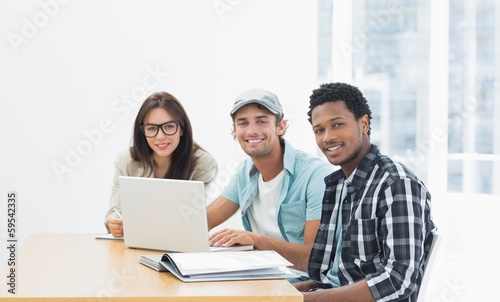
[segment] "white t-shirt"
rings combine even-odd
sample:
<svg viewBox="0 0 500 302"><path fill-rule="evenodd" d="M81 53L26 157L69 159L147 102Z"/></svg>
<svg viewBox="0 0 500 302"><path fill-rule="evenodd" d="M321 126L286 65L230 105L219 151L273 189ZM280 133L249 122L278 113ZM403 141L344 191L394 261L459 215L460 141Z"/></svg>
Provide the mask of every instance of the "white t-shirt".
<svg viewBox="0 0 500 302"><path fill-rule="evenodd" d="M250 206L248 210L249 215L248 216L252 231L260 234L284 241L284 239L279 229L277 221L277 206L278 198L283 181L285 172L283 169L277 176L270 181L264 182L262 174L259 174L258 189L258 193L255 199Z"/></svg>

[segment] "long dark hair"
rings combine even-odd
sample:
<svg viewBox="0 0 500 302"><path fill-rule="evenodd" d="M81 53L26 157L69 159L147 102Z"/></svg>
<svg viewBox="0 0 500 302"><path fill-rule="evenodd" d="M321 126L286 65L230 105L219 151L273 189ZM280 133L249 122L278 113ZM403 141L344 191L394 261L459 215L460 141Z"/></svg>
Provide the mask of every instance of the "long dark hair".
<svg viewBox="0 0 500 302"><path fill-rule="evenodd" d="M145 166L144 176L153 170L154 165L152 157L153 151L148 144L145 136L140 127L148 113L155 108L163 108L179 122L183 134L180 138L179 144L172 154L171 163L169 169L164 178L175 179L181 179L185 180L189 179L195 163L194 156L195 149L200 148L193 140L192 129L190 121L181 103L172 95L166 92L156 92L147 98L142 105L135 120L133 134L133 144L130 148L130 152L131 156L134 160L139 161Z"/></svg>

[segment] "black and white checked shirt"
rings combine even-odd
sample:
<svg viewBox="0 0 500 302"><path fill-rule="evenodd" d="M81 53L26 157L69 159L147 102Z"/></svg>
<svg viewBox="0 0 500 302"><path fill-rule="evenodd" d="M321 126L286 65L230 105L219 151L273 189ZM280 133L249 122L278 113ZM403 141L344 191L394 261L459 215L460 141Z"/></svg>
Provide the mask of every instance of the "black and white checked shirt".
<svg viewBox="0 0 500 302"><path fill-rule="evenodd" d="M348 285L363 279L367 280L370 289L376 301L416 301L419 287L422 279L423 264L433 238L433 233L436 229L430 213L430 195L423 183L410 171L404 166L381 154L376 146L372 144L372 148L347 181L341 169L325 177L326 187L323 203L321 222L309 259L309 274L311 279L325 288L331 287L328 274L334 261L335 253L334 238L342 188L346 181L347 195L341 209L342 219L342 245L338 273L341 285Z"/></svg>

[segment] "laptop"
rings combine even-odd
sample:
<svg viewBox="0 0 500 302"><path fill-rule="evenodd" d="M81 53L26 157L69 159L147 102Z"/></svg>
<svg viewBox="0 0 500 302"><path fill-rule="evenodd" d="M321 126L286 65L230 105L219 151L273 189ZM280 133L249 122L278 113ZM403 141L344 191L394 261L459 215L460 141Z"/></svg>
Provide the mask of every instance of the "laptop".
<svg viewBox="0 0 500 302"><path fill-rule="evenodd" d="M254 249L252 245L225 247L209 247L209 240L204 192L204 182L198 181L119 176L119 189L122 211L124 234L124 242L127 247L144 249L179 252L198 252L246 250Z"/></svg>

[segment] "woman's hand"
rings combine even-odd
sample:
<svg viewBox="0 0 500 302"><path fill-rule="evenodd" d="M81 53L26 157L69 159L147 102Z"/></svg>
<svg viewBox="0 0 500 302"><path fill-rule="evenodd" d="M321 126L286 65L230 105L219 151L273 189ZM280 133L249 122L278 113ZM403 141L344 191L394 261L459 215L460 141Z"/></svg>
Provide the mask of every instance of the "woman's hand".
<svg viewBox="0 0 500 302"><path fill-rule="evenodd" d="M123 232L123 223L121 219L117 218L110 218L108 222L108 227L113 237L123 237L124 233Z"/></svg>

